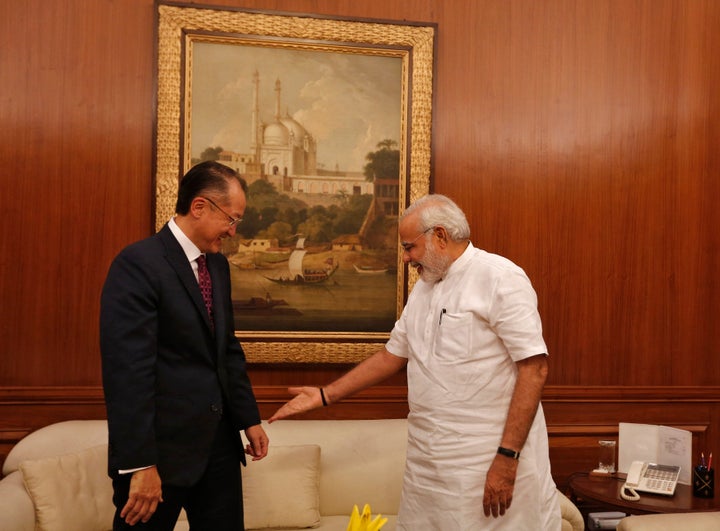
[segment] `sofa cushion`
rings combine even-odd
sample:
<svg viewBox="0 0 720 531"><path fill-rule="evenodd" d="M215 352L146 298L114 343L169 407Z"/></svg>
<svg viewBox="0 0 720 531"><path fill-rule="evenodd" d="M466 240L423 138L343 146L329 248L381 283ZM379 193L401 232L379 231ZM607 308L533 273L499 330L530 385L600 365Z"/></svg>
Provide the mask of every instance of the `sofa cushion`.
<svg viewBox="0 0 720 531"><path fill-rule="evenodd" d="M369 503L374 514L379 513L385 516L397 514L400 501L407 443L407 421L403 419L383 419L379 420L284 420L268 424L265 420L263 424L271 445L310 444L321 445L320 510L323 517L334 515L349 518L353 505L363 506Z"/></svg>
<svg viewBox="0 0 720 531"><path fill-rule="evenodd" d="M285 528L301 528L316 527L320 523L319 500L319 479L320 445L271 446L267 456L260 461L249 461L246 467L242 468L245 523L246 529Z"/></svg>
<svg viewBox="0 0 720 531"><path fill-rule="evenodd" d="M629 531L707 531L720 529L720 512L694 512L692 513L682 513L654 514L631 516L622 519L618 525L616 530Z"/></svg>
<svg viewBox="0 0 720 531"><path fill-rule="evenodd" d="M335 515L327 516L323 516L321 520L320 526L315 529L315 531L344 531L347 529L350 518L350 513L346 516ZM395 531L397 528L397 515L381 515L388 520L382 527L381 531ZM378 515L374 512L373 513L373 518Z"/></svg>
<svg viewBox="0 0 720 531"><path fill-rule="evenodd" d="M107 474L107 445L100 445L82 451L78 453L21 462L19 467L23 475L25 486L34 503L37 531L65 531L69 529L80 529L90 531L104 531L112 529L114 506L112 502L112 483Z"/></svg>

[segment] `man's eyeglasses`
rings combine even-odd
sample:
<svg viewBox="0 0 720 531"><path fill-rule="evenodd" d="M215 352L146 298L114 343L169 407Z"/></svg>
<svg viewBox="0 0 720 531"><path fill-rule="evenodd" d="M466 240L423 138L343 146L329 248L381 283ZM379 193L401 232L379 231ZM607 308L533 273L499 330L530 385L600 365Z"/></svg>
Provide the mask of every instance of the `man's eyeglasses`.
<svg viewBox="0 0 720 531"><path fill-rule="evenodd" d="M209 202L216 208L221 212L228 218L228 222L230 227L234 227L242 221L242 218L235 218L231 216L211 199L209 197L202 196L201 197Z"/></svg>
<svg viewBox="0 0 720 531"><path fill-rule="evenodd" d="M410 252L411 249L415 246L415 242L423 236L429 231L434 229L434 227L429 227L429 228L425 230L410 242L401 242L401 246L405 253L406 252Z"/></svg>

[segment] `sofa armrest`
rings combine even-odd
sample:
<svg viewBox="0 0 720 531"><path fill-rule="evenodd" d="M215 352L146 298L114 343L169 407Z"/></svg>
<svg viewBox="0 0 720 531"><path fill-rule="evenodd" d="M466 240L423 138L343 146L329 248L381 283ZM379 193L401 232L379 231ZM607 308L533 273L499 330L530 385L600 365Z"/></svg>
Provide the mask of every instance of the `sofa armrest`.
<svg viewBox="0 0 720 531"><path fill-rule="evenodd" d="M558 497L561 511L562 525L562 531L584 531L584 522L582 514L577 507L573 504L571 500L560 491L558 489Z"/></svg>
<svg viewBox="0 0 720 531"><path fill-rule="evenodd" d="M34 531L35 527L35 512L33 503L23 484L22 472L17 471L11 473L0 481L0 529L11 531Z"/></svg>
<svg viewBox="0 0 720 531"><path fill-rule="evenodd" d="M720 512L694 512L692 513L681 513L638 515L630 516L622 519L617 527L617 531L707 531L713 529L720 529Z"/></svg>

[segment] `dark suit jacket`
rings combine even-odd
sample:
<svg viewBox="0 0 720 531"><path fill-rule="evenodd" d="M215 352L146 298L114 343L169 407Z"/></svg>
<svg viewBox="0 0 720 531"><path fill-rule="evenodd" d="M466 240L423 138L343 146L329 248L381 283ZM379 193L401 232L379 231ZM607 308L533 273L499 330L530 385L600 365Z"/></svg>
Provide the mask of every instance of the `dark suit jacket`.
<svg viewBox="0 0 720 531"><path fill-rule="evenodd" d="M247 374L244 353L234 334L228 261L222 254L207 254L207 264L213 284L214 335L211 329L199 286L187 257L167 225L156 235L126 247L113 261L102 292L100 326L103 379L109 427L109 470L111 475L121 469L131 469L156 464L164 484L187 486L197 481L204 470L219 420L223 414L238 431L260 423L260 416ZM238 451L243 462L242 442L238 434Z"/></svg>

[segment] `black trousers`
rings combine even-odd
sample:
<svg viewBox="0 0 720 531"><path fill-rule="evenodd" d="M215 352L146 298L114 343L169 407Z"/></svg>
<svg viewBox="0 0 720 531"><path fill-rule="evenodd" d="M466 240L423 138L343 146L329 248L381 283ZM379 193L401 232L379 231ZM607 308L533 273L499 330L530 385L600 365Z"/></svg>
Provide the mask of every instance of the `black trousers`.
<svg viewBox="0 0 720 531"><path fill-rule="evenodd" d="M219 424L208 465L203 475L197 483L189 487L179 487L163 484L162 489L163 502L159 503L156 511L147 523L138 522L135 526L128 525L120 516L120 512L128 500L130 481L132 474L122 474L113 478L114 495L113 499L116 509L112 530L172 531L182 508L186 510L191 531L244 531L240 461L238 453L237 434L233 432L230 423L223 419Z"/></svg>

